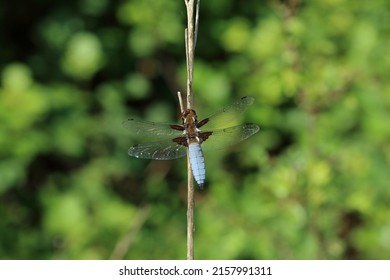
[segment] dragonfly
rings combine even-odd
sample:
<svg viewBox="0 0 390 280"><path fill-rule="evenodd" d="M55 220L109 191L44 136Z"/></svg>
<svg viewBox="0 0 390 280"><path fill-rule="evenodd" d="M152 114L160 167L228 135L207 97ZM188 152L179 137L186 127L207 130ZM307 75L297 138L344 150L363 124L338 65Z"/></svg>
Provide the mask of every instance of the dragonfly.
<svg viewBox="0 0 390 280"><path fill-rule="evenodd" d="M248 138L257 133L260 129L258 125L250 123L236 125L240 115L254 102L254 98L247 96L241 98L232 104L199 121L195 110L191 109L184 110L181 114L182 124L170 124L151 122L130 118L122 124L133 134L145 138L154 139L150 142L141 143L131 146L128 150L128 155L138 158L160 160L169 160L181 158L187 155L187 149L190 161L191 171L200 189L202 189L205 182L206 176L205 162L203 154L203 150L208 151L225 148Z"/></svg>

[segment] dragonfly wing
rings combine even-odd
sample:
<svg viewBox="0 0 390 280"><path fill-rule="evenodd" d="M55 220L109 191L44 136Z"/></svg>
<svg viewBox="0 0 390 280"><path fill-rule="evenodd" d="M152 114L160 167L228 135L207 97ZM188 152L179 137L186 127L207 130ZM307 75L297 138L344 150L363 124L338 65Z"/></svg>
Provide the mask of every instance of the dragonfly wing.
<svg viewBox="0 0 390 280"><path fill-rule="evenodd" d="M240 114L246 110L254 101L254 97L245 96L235 102L231 105L220 110L209 116L205 125L200 128L203 130L208 130L221 129L225 127L229 127L238 124L240 120ZM203 122L204 120L200 121Z"/></svg>
<svg viewBox="0 0 390 280"><path fill-rule="evenodd" d="M223 129L217 130L213 132L210 132L209 138L202 143L202 147L205 151L209 150L222 149L244 140L257 133L260 129L258 125L254 124L245 124ZM206 134L209 132L201 132Z"/></svg>
<svg viewBox="0 0 390 280"><path fill-rule="evenodd" d="M186 147L175 142L171 140L167 140L165 141L153 142L137 144L129 148L128 153L131 157L132 156L139 158L161 160L165 160L176 159L182 157L186 155L187 151Z"/></svg>
<svg viewBox="0 0 390 280"><path fill-rule="evenodd" d="M183 132L172 127L179 127L176 125L172 125L163 123L159 123L137 120L131 118L127 119L129 120L122 122L123 126L127 128L133 135L146 138L159 139L175 138L181 136L182 136Z"/></svg>

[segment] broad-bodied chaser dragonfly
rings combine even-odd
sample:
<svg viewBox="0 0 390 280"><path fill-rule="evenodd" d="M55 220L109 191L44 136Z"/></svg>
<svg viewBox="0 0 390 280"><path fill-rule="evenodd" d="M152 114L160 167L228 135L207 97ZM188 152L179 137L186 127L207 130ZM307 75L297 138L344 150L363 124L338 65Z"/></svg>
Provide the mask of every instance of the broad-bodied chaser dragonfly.
<svg viewBox="0 0 390 280"><path fill-rule="evenodd" d="M153 142L137 144L129 148L128 155L140 158L160 160L169 160L184 157L187 153L188 147L192 173L199 187L202 188L205 181L205 164L202 149L207 150L220 149L246 139L259 131L259 126L255 124L244 124L232 126L237 120L239 114L246 110L255 100L251 97L244 97L225 108L198 122L196 111L190 108L181 113L182 125L164 124L138 120L130 118L122 124L136 135L153 139Z"/></svg>

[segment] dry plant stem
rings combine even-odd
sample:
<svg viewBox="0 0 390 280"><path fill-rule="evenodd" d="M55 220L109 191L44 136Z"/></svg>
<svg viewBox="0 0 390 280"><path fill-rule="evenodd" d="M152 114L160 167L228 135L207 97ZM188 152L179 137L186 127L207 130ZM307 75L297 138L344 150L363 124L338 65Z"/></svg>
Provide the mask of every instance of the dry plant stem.
<svg viewBox="0 0 390 280"><path fill-rule="evenodd" d="M188 150L187 151L187 157L188 177L188 181L187 204L187 260L193 260L194 258L194 246L193 248L194 242L193 243L194 238L194 204L195 206L194 197L194 190L192 173L191 171ZM178 90L178 98L181 112L182 111L184 111L181 93Z"/></svg>
<svg viewBox="0 0 390 280"><path fill-rule="evenodd" d="M181 93L179 90L177 93L179 102L180 110L180 112L183 112L184 110L182 99Z"/></svg>
<svg viewBox="0 0 390 280"><path fill-rule="evenodd" d="M187 27L185 31L186 60L187 64L187 109L191 109L192 107L193 94L192 89L193 75L193 71L194 53L196 41L198 27L199 11L199 6L200 0L197 0L196 9L196 16L194 21L194 0L184 0L186 6L187 12ZM187 211L187 260L194 260L194 232L195 228L194 221L194 207L195 203L194 198L194 186L192 174L190 164L188 150L187 151L188 182Z"/></svg>
<svg viewBox="0 0 390 280"><path fill-rule="evenodd" d="M185 41L186 51L187 71L187 98L186 96L187 104L187 109L193 108L192 107L192 77L193 75L192 70L190 66L192 62L189 61L191 61L189 49L189 42L188 44L189 39L188 32L188 28L186 28L185 31Z"/></svg>
<svg viewBox="0 0 390 280"><path fill-rule="evenodd" d="M195 229L194 216L195 201L194 194L194 182L190 168L190 164L189 157L187 157L187 166L189 167L188 176L188 182L187 203L187 260L193 260L194 258L194 233Z"/></svg>
<svg viewBox="0 0 390 280"><path fill-rule="evenodd" d="M187 109L192 108L192 93L193 71L194 53L198 28L199 16L199 6L200 0L197 0L196 6L196 10L195 19L194 18L194 0L184 0L187 10L187 27L185 31L186 60L187 62Z"/></svg>

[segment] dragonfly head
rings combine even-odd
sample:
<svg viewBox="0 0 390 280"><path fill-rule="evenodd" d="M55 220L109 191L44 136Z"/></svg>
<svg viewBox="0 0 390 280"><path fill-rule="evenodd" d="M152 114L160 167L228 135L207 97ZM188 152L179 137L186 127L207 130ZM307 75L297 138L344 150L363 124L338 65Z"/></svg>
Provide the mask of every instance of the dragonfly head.
<svg viewBox="0 0 390 280"><path fill-rule="evenodd" d="M182 119L183 125L196 124L197 122L197 116L195 110L191 109L186 109L182 114Z"/></svg>

